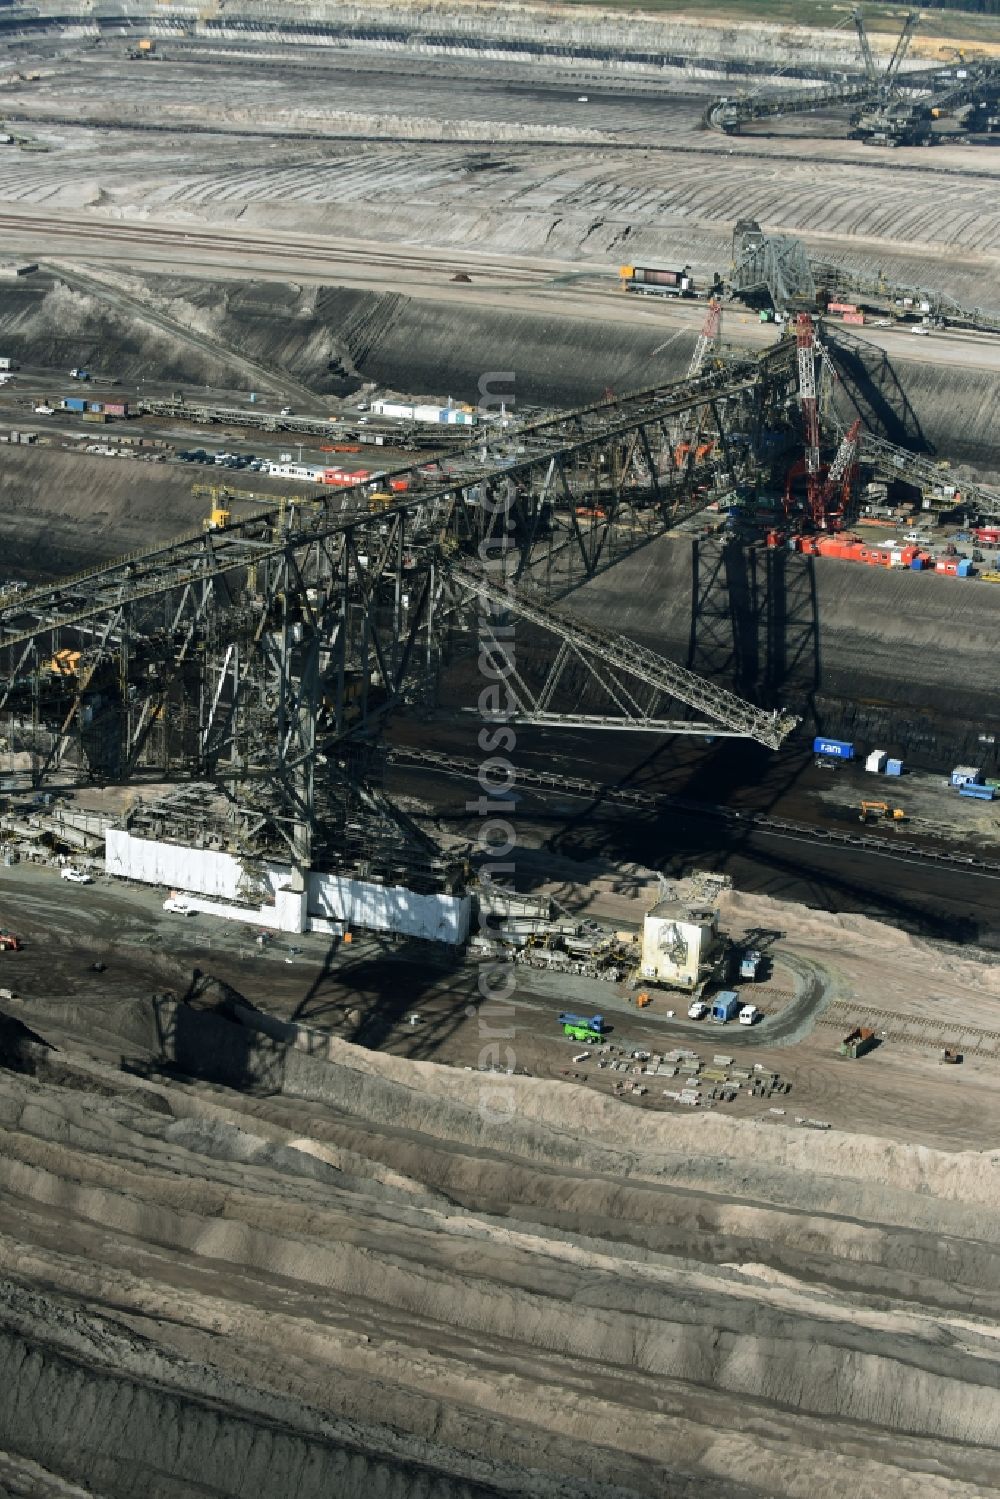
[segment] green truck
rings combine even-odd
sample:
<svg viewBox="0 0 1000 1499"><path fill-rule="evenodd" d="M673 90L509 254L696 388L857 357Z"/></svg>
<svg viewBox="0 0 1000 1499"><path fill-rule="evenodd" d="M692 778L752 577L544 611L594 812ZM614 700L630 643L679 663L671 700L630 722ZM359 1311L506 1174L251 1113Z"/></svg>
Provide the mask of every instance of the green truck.
<svg viewBox="0 0 1000 1499"><path fill-rule="evenodd" d="M588 1017L566 1012L559 1013L558 1020L565 1036L580 1042L595 1044L603 1039L604 1025L603 1016L599 1014Z"/></svg>

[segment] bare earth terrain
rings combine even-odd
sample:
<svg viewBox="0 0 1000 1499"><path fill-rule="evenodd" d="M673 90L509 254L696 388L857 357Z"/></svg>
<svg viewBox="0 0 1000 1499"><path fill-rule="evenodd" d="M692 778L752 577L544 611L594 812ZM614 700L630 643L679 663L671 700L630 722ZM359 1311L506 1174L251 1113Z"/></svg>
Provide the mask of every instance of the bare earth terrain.
<svg viewBox="0 0 1000 1499"><path fill-rule="evenodd" d="M0 865L0 926L25 944L0 956L0 1493L50 1499L522 1496L561 1499L989 1499L1000 1471L1000 938L995 881L753 832L729 837L667 806L645 813L525 795L520 804L518 880L567 911L635 931L656 896L656 873L706 862L733 875L721 922L732 934L773 933L754 1028L693 1023L676 994L637 1011L634 988L519 969L510 1003L483 1002L476 960L440 947L355 934L350 946L313 936L257 947L252 929L163 913L163 892L99 880L74 888L43 864ZM857 61L848 30L796 32L784 3L773 27L700 17L425 5L419 38L253 36L177 5L120 25L92 16L0 33L1 255L42 264L38 275L0 281L0 349L31 368L0 402L5 433L36 394L59 398L57 371L85 361L131 389L269 391L306 413L365 383L474 400L482 371L516 369L519 401L557 405L675 378L686 369L704 309L624 296L619 263L690 265L700 287L728 265L738 216L805 238L812 254L1000 308L1000 145L979 139L884 153L845 139L844 119L808 116L729 140L700 124L709 97L792 67L809 79ZM850 578L820 562L812 701L850 703L859 737L918 725L929 756L995 729L994 605L939 579ZM58 573L200 524L206 508L179 467L146 468L39 447L6 448L0 475L5 572ZM804 752L734 764L738 750L539 742L535 762L639 787L856 826L860 775L827 785ZM989 478L1000 473L996 410L1000 340L954 332L924 340L862 328L893 392L890 435ZM689 537L667 537L589 585L578 608L678 656L693 648ZM910 836L996 853L996 818L978 803L954 827L929 770L909 781ZM688 1109L647 1058L686 1049L749 1075L731 1098ZM397 771L393 788L440 837L461 843L464 788ZM290 5L282 19L413 25L410 8ZM565 1040L554 1019L561 1008L606 1014L610 1050ZM759 348L775 333L733 308L724 337ZM838 1056L840 1038L860 1023L880 1044L858 1062ZM394 738L464 750L429 721ZM1000 45L983 17L962 42ZM623 56L641 46L670 56L662 67ZM766 1097L748 1082L757 1071L781 1081ZM158 60L126 57L148 32ZM947 45L939 16L923 59ZM532 27L551 51L526 49Z"/></svg>

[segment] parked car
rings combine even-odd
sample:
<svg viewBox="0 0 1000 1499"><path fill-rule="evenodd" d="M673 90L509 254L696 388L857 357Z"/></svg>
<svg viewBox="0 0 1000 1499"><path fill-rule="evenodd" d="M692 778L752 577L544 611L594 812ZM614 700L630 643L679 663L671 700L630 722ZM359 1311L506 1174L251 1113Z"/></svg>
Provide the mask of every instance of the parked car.
<svg viewBox="0 0 1000 1499"><path fill-rule="evenodd" d="M692 1002L688 1009L688 1017L694 1020L700 1020L706 1017L709 1012L709 1005L697 1000Z"/></svg>
<svg viewBox="0 0 1000 1499"><path fill-rule="evenodd" d="M74 883L83 884L88 884L93 883L93 876L85 871L76 868L72 866L64 866L61 871L61 878Z"/></svg>

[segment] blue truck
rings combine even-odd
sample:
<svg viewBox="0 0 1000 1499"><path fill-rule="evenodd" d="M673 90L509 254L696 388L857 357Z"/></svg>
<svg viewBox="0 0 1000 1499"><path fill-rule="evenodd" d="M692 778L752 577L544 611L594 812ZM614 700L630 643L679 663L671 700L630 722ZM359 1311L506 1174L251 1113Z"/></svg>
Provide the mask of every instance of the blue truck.
<svg viewBox="0 0 1000 1499"><path fill-rule="evenodd" d="M959 795L963 797L991 801L995 800L996 788L988 784L979 784L969 782L959 787Z"/></svg>
<svg viewBox="0 0 1000 1499"><path fill-rule="evenodd" d="M741 1000L739 994L735 991L722 991L712 1000L711 1018L714 1022L724 1024L736 1017L741 1009Z"/></svg>
<svg viewBox="0 0 1000 1499"><path fill-rule="evenodd" d="M853 743L820 736L815 736L813 743L813 754L837 759L848 760L853 759L855 752Z"/></svg>

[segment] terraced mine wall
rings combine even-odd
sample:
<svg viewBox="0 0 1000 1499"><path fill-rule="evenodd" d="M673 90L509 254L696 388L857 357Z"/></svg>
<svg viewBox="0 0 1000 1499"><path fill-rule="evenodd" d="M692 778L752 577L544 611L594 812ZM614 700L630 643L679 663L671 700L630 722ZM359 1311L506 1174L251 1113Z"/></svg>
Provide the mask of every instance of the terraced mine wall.
<svg viewBox="0 0 1000 1499"><path fill-rule="evenodd" d="M950 1155L870 1137L764 1128L724 1118L644 1114L638 1142L634 1108L557 1082L505 1076L511 1108L483 1109L483 1077L329 1041L327 1057L305 1055L189 1004L144 1004L147 1030L163 1038L148 1076L75 1060L65 1047L32 1078L0 1074L5 1243L11 1264L0 1312L0 1444L104 1495L454 1496L504 1493L532 1499L746 1499L814 1492L835 1499L861 1494L950 1499L989 1491L999 1437L990 1334L998 1299L997 1171L990 1153ZM123 1032L113 1006L101 1005L102 1032L133 1058L142 1001L130 1002ZM56 1239L48 1214L56 1204L67 1220ZM50 1029L54 1017L44 999L32 1011Z"/></svg>
<svg viewBox="0 0 1000 1499"><path fill-rule="evenodd" d="M5 1450L42 1464L50 1475L65 1473L110 1499L129 1499L137 1493L180 1499L275 1494L278 1475L286 1475L299 1499L325 1499L331 1492L352 1499L378 1494L385 1499L407 1499L415 1493L433 1494L438 1499L500 1499L513 1489L442 1470L447 1459L439 1448L422 1463L411 1452L425 1444L401 1440L395 1433L322 1418L301 1403L251 1391L209 1369L162 1353L98 1314L60 1306L7 1282L0 1294L0 1370L4 1374L0 1408L0 1440ZM596 1490L589 1485L571 1491L580 1499L596 1499ZM57 1342L46 1336L45 1323L55 1320ZM455 1455L455 1466L486 1468ZM533 1490L538 1499L548 1499L549 1487Z"/></svg>
<svg viewBox="0 0 1000 1499"><path fill-rule="evenodd" d="M681 17L633 16L623 26L620 14L593 9L582 14L567 13L561 6L542 9L463 3L372 5L325 3L273 3L269 0L246 0L217 17L198 4L173 4L168 11L154 5L46 0L23 13L4 18L3 30L29 34L78 19L88 35L119 28L124 21L164 40L192 36L208 41L375 48L520 61L541 64L611 65L624 70L648 70L710 62L729 63L735 76L758 70L762 63L781 63L784 77L827 76L833 68L858 68L858 48L843 29L787 28L780 31L753 21L737 27ZM873 35L872 44L877 50L881 39Z"/></svg>
<svg viewBox="0 0 1000 1499"><path fill-rule="evenodd" d="M403 296L390 288L380 293L264 282L215 285L191 278L147 277L151 305L168 308L174 321L199 328L204 346L192 347L173 340L165 329L148 327L47 275L0 287L0 338L5 352L24 364L73 367L77 363L133 386L149 369L152 356L165 379L190 386L247 384L240 363L245 358L283 371L317 391L316 411L323 412L322 394L347 394L368 380L398 390L476 402L483 371L515 371L515 405L570 406L599 398L607 388L624 392L683 376L696 336L667 325L638 326L608 322L604 300L596 299L593 317L539 315L475 303L441 302ZM987 371L894 357L834 326L826 334L841 379L838 400L843 416L861 415L867 431L968 468L981 478L1000 479L1000 431L994 417L1000 397L1000 377Z"/></svg>
<svg viewBox="0 0 1000 1499"><path fill-rule="evenodd" d="M200 528L209 502L192 494L192 483L205 481L205 470L185 466L152 464L17 445L0 449L0 537L4 576L36 580L72 574L90 566ZM255 489L279 492L281 481L254 474Z"/></svg>

